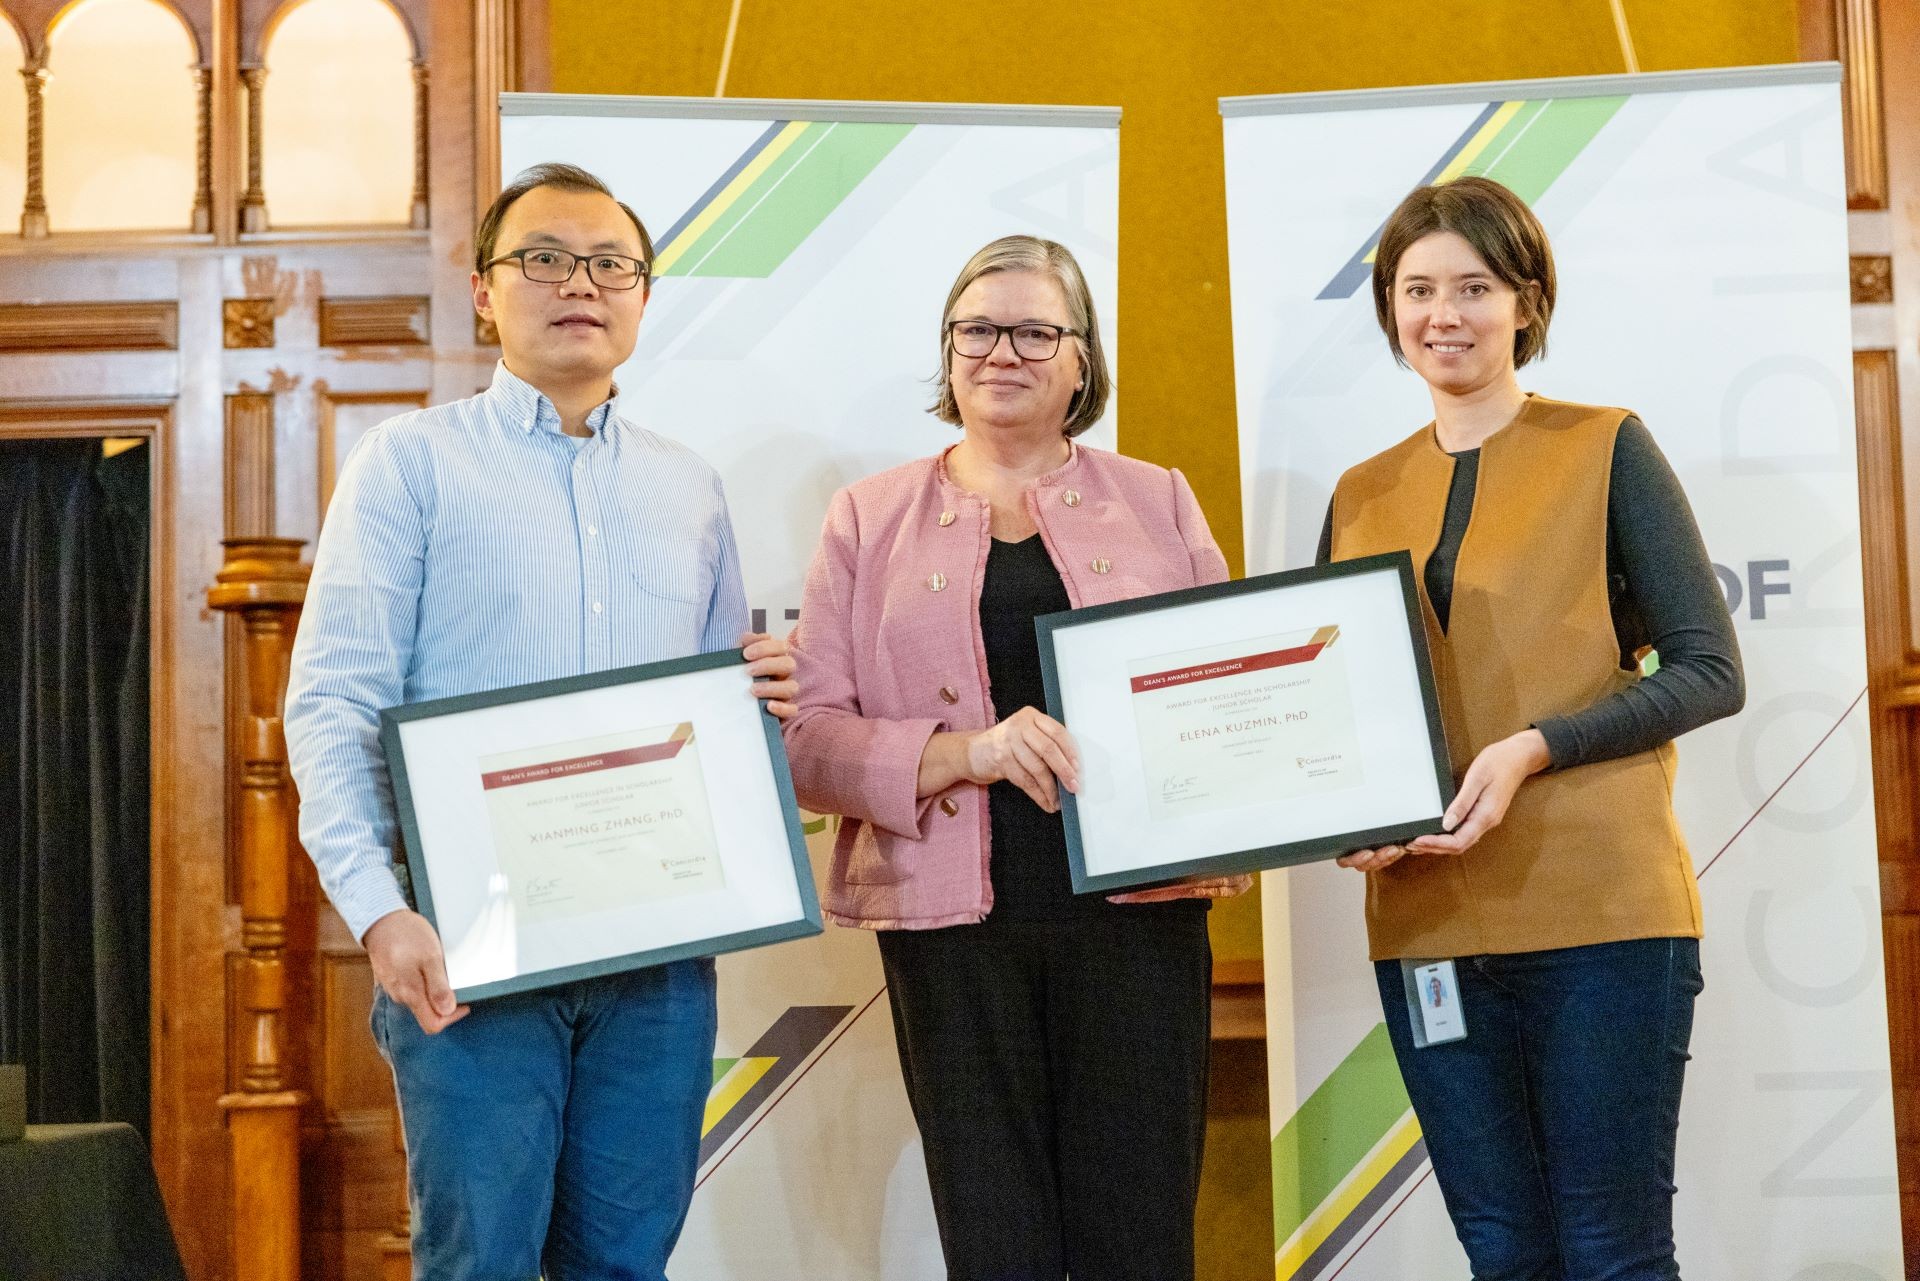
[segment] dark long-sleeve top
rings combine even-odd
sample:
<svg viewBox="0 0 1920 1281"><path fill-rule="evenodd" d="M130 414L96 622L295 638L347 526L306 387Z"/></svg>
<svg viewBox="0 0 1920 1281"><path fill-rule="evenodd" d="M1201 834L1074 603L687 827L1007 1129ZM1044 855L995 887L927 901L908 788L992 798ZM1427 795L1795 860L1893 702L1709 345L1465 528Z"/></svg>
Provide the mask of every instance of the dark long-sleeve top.
<svg viewBox="0 0 1920 1281"><path fill-rule="evenodd" d="M1650 645L1658 654L1658 670L1582 711L1537 722L1556 769L1619 758L1651 749L1690 730L1738 711L1745 701L1744 679L1732 622L1687 499L1674 472L1643 423L1629 415L1616 434L1609 485L1606 559L1610 602L1622 669L1635 667L1640 649ZM1424 587L1443 631L1448 626L1454 570L1472 512L1480 450L1457 452L1441 537L1424 567ZM1332 506L1328 506L1315 563L1326 564L1332 556Z"/></svg>

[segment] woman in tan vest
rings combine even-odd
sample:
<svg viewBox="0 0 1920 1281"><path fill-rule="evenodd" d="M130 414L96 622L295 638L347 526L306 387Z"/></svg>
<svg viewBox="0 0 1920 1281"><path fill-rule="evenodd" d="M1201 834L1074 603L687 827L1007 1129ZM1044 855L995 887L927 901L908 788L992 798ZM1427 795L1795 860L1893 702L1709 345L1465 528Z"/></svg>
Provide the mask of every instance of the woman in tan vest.
<svg viewBox="0 0 1920 1281"><path fill-rule="evenodd" d="M1516 370L1544 351L1557 291L1550 247L1539 222L1521 199L1491 180L1468 178L1410 193L1384 227L1372 277L1378 318L1396 359L1428 382L1435 420L1342 476L1330 507L1320 558L1339 560L1405 548L1413 555L1459 789L1440 834L1346 856L1340 863L1367 873L1369 942L1392 1040L1453 1223L1479 1281L1667 1281L1677 1277L1671 1213L1679 1103L1699 972L1700 908L1692 864L1670 805L1677 735L1740 709L1745 695L1731 621L1684 493L1646 428L1628 411L1548 400L1520 390ZM1417 1046L1403 971L1449 961L1467 1036ZM1658 670L1642 677L1639 659L1657 649Z"/></svg>

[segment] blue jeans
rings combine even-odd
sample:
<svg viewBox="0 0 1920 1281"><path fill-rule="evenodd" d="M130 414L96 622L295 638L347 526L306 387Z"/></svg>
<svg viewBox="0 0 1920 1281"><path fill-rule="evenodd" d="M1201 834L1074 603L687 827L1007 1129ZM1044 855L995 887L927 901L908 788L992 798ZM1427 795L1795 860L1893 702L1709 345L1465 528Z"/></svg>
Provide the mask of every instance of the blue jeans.
<svg viewBox="0 0 1920 1281"><path fill-rule="evenodd" d="M371 1024L375 1039L394 1072L407 1146L415 1281L566 1281L660 1281L691 1201L716 1031L714 963L703 958L477 1002L467 1017L435 1036L424 1035L411 1012L376 988Z"/></svg>
<svg viewBox="0 0 1920 1281"><path fill-rule="evenodd" d="M1448 1211L1477 1281L1672 1281L1679 1277L1671 1229L1678 1117L1695 1001L1703 986L1696 939L1659 938L1526 953L1459 958L1457 967L1467 1039L1422 1049L1413 1047L1399 961L1375 963L1389 1033Z"/></svg>

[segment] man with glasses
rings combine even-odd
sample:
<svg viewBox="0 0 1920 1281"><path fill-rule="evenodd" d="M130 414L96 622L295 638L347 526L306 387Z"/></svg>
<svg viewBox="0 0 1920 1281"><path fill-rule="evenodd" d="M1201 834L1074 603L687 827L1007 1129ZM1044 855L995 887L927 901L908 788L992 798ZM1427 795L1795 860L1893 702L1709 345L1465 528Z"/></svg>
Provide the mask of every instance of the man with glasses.
<svg viewBox="0 0 1920 1281"><path fill-rule="evenodd" d="M392 860L397 830L378 734L378 708L745 645L757 692L777 715L791 716L796 691L785 641L746 632L748 616L732 529L717 474L688 450L620 416L611 375L631 355L649 294L653 246L639 218L590 173L554 163L524 172L491 205L475 234L474 306L497 329L503 354L490 387L478 397L393 418L368 433L345 463L325 520L290 672L285 722L290 764L302 797L301 836L330 898L368 953L376 984L372 1032L394 1072L408 1147L415 1278L660 1279L690 1203L716 1029L713 962L693 960L460 1006L449 988L440 938L410 905Z"/></svg>

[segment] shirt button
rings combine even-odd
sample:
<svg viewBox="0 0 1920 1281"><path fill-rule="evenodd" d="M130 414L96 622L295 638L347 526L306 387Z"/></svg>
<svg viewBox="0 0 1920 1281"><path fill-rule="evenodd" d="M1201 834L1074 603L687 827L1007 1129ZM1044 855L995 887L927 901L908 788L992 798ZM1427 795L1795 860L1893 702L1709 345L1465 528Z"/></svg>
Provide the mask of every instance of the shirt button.
<svg viewBox="0 0 1920 1281"><path fill-rule="evenodd" d="M598 601L593 602L591 607L592 611L595 615L602 613L603 609L602 603Z"/></svg>
<svg viewBox="0 0 1920 1281"><path fill-rule="evenodd" d="M955 514L950 511L943 511L938 518L938 523L940 527L946 527L951 525L955 519Z"/></svg>
<svg viewBox="0 0 1920 1281"><path fill-rule="evenodd" d="M929 590L936 592L944 590L948 580L944 574L936 572L926 580Z"/></svg>
<svg viewBox="0 0 1920 1281"><path fill-rule="evenodd" d="M950 686L943 686L939 691L939 697L947 704L956 704L958 700L957 692Z"/></svg>
<svg viewBox="0 0 1920 1281"><path fill-rule="evenodd" d="M940 802L940 810L949 817L957 816L959 809L957 802L952 797L945 797Z"/></svg>
<svg viewBox="0 0 1920 1281"><path fill-rule="evenodd" d="M589 525L586 531L589 537L593 537L597 536L597 529L594 525Z"/></svg>
<svg viewBox="0 0 1920 1281"><path fill-rule="evenodd" d="M1111 568L1111 564L1109 560L1105 558L1096 558L1091 563L1091 569L1098 574L1105 574L1109 572Z"/></svg>
<svg viewBox="0 0 1920 1281"><path fill-rule="evenodd" d="M1081 497L1077 491L1072 489L1067 489L1062 496L1062 500L1064 504L1070 507L1077 507L1081 502Z"/></svg>

